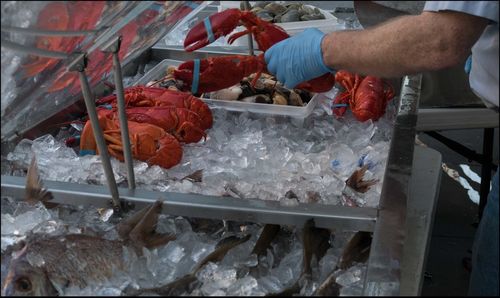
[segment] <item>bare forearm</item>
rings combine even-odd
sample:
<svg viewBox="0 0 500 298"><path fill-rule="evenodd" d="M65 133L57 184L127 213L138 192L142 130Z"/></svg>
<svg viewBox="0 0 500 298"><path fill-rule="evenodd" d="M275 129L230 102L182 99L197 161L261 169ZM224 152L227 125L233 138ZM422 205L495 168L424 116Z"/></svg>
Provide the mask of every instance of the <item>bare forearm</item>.
<svg viewBox="0 0 500 298"><path fill-rule="evenodd" d="M343 69L365 75L373 75L383 77L398 77L408 74L437 70L452 66L464 60L470 52L471 47L479 37L487 24L487 20L481 18L459 13L451 12L439 13L425 12L420 15L400 17L370 29L357 31L341 31L329 33L323 40L322 47L324 62L330 67L336 69Z"/></svg>

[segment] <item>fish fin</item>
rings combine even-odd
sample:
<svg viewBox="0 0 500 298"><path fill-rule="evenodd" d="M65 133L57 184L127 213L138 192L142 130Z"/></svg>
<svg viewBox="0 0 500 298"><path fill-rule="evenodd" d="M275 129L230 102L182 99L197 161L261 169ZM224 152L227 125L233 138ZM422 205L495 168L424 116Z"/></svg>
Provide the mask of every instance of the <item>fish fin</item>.
<svg viewBox="0 0 500 298"><path fill-rule="evenodd" d="M363 167L359 169L354 171L352 175L346 180L346 185L347 185L352 189L358 192L364 193L368 191L370 187L371 186L375 184L379 181L378 179L364 180L363 181L363 177L365 173L368 168L368 165L364 165Z"/></svg>
<svg viewBox="0 0 500 298"><path fill-rule="evenodd" d="M144 240L144 244L148 249L164 245L171 241L175 240L177 236L170 234L152 234L154 235L150 235L145 239Z"/></svg>
<svg viewBox="0 0 500 298"><path fill-rule="evenodd" d="M230 236L223 239L218 242L215 247L215 250L204 258L195 268L193 271L193 274L196 274L203 266L209 262L217 262L223 259L227 252L233 248L247 241L251 238L251 233L243 237Z"/></svg>
<svg viewBox="0 0 500 298"><path fill-rule="evenodd" d="M372 240L372 236L370 232L359 231L354 234L346 245L339 260L339 264L338 267L343 270L347 269L351 266L353 262L365 262L368 258L370 250Z"/></svg>
<svg viewBox="0 0 500 298"><path fill-rule="evenodd" d="M336 278L337 278L339 274L337 270L334 270L318 287L313 294L313 296L339 296L341 286L336 282Z"/></svg>
<svg viewBox="0 0 500 298"><path fill-rule="evenodd" d="M35 204L40 201L45 204L47 204L47 201L52 200L53 196L51 192L43 188L43 184L39 176L37 164L35 156L33 156L27 175L26 180L26 192L25 201L31 204ZM57 203L51 203L47 205L55 206L57 206Z"/></svg>
<svg viewBox="0 0 500 298"><path fill-rule="evenodd" d="M117 231L120 237L124 240L128 239L132 230L138 225L148 212L155 208L161 210L161 201L156 201L152 206L148 206L135 213L135 214L124 220L117 225ZM157 215L154 220L156 224L157 219Z"/></svg>
<svg viewBox="0 0 500 298"><path fill-rule="evenodd" d="M203 174L203 169L201 169L194 172L193 173L182 178L180 181L182 181L186 179L192 182L202 182Z"/></svg>
<svg viewBox="0 0 500 298"><path fill-rule="evenodd" d="M270 245L273 239L275 238L279 231L281 227L280 225L272 224L266 224L263 229L251 253L252 254L256 253L258 257L267 253L267 249Z"/></svg>
<svg viewBox="0 0 500 298"><path fill-rule="evenodd" d="M158 215L160 214L162 207L162 201L157 200L153 205L149 207L135 227L131 230L128 236L134 248L139 254L142 250L142 247L146 247L148 248L157 246L165 244L172 240L176 239L176 235L166 234L156 234L155 230L158 220Z"/></svg>

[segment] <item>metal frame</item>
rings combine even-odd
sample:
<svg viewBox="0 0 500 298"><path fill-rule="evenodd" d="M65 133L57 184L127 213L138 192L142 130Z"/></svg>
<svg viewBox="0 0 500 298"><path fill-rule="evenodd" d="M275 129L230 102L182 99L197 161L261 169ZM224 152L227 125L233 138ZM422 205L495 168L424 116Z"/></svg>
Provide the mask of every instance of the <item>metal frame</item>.
<svg viewBox="0 0 500 298"><path fill-rule="evenodd" d="M237 199L230 197L220 197L192 194L150 191L131 188L117 188L97 117L85 74L85 53L75 53L76 57L69 66L70 70L79 72L83 95L101 154L104 168L109 187L50 181L44 181L45 187L54 194L54 202L73 204L92 204L96 206L109 207L111 202L115 209L120 210L123 205L129 208L140 208L157 200L162 200L165 205L163 212L174 215L194 217L301 226L309 219L314 219L316 226L341 230L368 231L374 232L373 241L366 276L364 290L364 295L400 295L400 289L402 252L405 239L405 226L410 179L412 168L414 141L417 119L417 112L422 75L404 77L400 94L399 107L390 148L380 201L379 208L362 208L300 203L296 206L283 206L279 202L254 199ZM20 199L24 196L25 178L9 176L2 176L1 186L2 194ZM104 46L104 50L110 51L116 54L118 50L113 42L119 43L119 39ZM104 44L102 39L93 46L92 50ZM121 81L120 70L115 78ZM120 61L115 61L118 68Z"/></svg>
<svg viewBox="0 0 500 298"><path fill-rule="evenodd" d="M405 228L407 208L407 203L409 196L409 184L412 168L418 105L421 88L422 74L404 77L401 93L400 105L393 133L379 205L379 216L375 227L364 287L364 295L373 296L385 295L392 296L400 295L401 263L405 238Z"/></svg>
<svg viewBox="0 0 500 298"><path fill-rule="evenodd" d="M374 231L374 235L371 254L369 259L364 294L369 295L399 295L400 275L400 264L402 257L402 248L405 237L406 202L409 195L409 188L408 184L411 174L418 101L420 94L421 75L404 78L402 86L398 112L390 148L379 208L359 208L301 203L297 206L282 206L280 202L248 199L223 198L211 196L118 188L119 197L128 204L123 205L133 208L139 208L158 199L165 202L164 212L172 215L290 225L302 225L312 217L318 227L346 230ZM109 207L110 195L105 186L99 186L50 181L44 181L47 188L53 193L55 202L74 204L92 204L98 206ZM25 178L8 176L2 176L2 194L22 198L24 193Z"/></svg>
<svg viewBox="0 0 500 298"><path fill-rule="evenodd" d="M133 209L139 209L158 200L164 201L163 212L170 215L228 220L287 225L303 225L307 220L314 218L316 226L327 228L335 228L347 230L373 231L378 212L376 208L357 208L338 206L299 203L298 206L285 206L276 201L267 201L256 199L238 199L230 197L221 197L192 194L150 191L139 189L132 190L125 188L118 188L121 199L126 202L127 207ZM88 185L44 180L44 185L54 196L54 202L73 205L90 204L100 207L110 207L110 195L105 186ZM25 177L1 176L2 195L11 196L15 198L24 198Z"/></svg>

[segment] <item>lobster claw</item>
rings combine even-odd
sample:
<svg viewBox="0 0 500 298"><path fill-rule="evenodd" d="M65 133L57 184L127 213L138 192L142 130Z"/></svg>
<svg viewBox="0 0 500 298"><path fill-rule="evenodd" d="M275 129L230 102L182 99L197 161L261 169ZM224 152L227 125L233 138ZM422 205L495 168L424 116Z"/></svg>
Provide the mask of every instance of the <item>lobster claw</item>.
<svg viewBox="0 0 500 298"><path fill-rule="evenodd" d="M151 165L158 165L167 169L177 165L181 160L183 155L181 146L175 137L167 133L161 128L155 125L144 123L139 123L132 121L128 121L130 142L133 158L146 162ZM118 121L103 114L98 116L99 124L102 128L107 145L108 153L119 160L124 161L123 148L121 140L121 133ZM90 121L87 121L80 138L80 155L92 154L91 155L99 154Z"/></svg>
<svg viewBox="0 0 500 298"><path fill-rule="evenodd" d="M184 47L186 51L190 52L201 48L211 43L212 43L220 37L228 34L234 30L238 25L241 18L241 11L235 8L225 10L219 13L214 14L204 19L204 21L197 24L189 31L184 41Z"/></svg>
<svg viewBox="0 0 500 298"><path fill-rule="evenodd" d="M184 85L182 88L185 91L189 91L194 94L215 91L230 87L239 83L243 78L257 72L253 82L254 84L262 72L266 70L264 55L260 54L259 56L248 56L238 55L219 57L212 57L200 60L198 59L184 62L175 70L173 74L176 79L183 81Z"/></svg>
<svg viewBox="0 0 500 298"><path fill-rule="evenodd" d="M344 91L344 92L340 94L333 100L332 107L332 112L338 117L340 117L344 115L349 105L349 99L350 93L346 91Z"/></svg>

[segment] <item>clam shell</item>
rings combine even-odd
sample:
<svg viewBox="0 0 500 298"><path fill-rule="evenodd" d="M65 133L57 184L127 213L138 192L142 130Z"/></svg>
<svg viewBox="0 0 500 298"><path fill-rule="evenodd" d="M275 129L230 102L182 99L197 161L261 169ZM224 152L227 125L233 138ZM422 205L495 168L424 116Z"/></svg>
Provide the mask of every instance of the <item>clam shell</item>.
<svg viewBox="0 0 500 298"><path fill-rule="evenodd" d="M250 103L254 103L258 102L261 103L265 103L270 102L269 96L268 96L264 94L258 94L251 96L242 98L241 101L247 102Z"/></svg>
<svg viewBox="0 0 500 298"><path fill-rule="evenodd" d="M290 92L289 99L289 104L293 106L304 106L304 104L299 94L298 95L295 91L291 90Z"/></svg>
<svg viewBox="0 0 500 298"><path fill-rule="evenodd" d="M270 1L256 1L255 6L254 4L254 8L256 7L263 8L272 2Z"/></svg>
<svg viewBox="0 0 500 298"><path fill-rule="evenodd" d="M301 17L298 10L294 9L292 9L280 16L280 22L284 23L287 22L296 22L301 20Z"/></svg>
<svg viewBox="0 0 500 298"><path fill-rule="evenodd" d="M278 93L276 93L273 97L273 104L283 105L287 105L288 103L287 99L282 95Z"/></svg>
<svg viewBox="0 0 500 298"><path fill-rule="evenodd" d="M320 14L306 14L300 17L300 20L305 21L316 20L321 19L325 19L325 16L323 14L319 13Z"/></svg>
<svg viewBox="0 0 500 298"><path fill-rule="evenodd" d="M286 11L287 8L284 6L280 4L276 3L270 3L264 7L264 9L270 12L275 15L278 15Z"/></svg>
<svg viewBox="0 0 500 298"><path fill-rule="evenodd" d="M270 12L266 10L262 9L264 10L261 10L256 13L255 13L257 17L268 22L272 22L274 19L274 15Z"/></svg>
<svg viewBox="0 0 500 298"><path fill-rule="evenodd" d="M242 89L240 85L239 85L234 86L229 88L223 89L213 92L210 93L210 99L230 100L231 101L237 100L242 93Z"/></svg>

